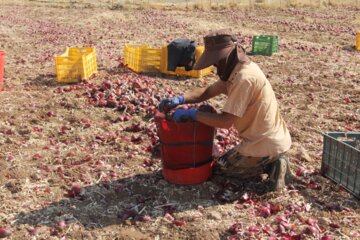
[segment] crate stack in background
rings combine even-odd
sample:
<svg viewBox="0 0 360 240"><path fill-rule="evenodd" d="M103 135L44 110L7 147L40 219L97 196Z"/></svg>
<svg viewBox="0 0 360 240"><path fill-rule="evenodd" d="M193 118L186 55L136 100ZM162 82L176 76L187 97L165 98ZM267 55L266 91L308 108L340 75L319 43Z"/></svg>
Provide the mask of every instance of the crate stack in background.
<svg viewBox="0 0 360 240"><path fill-rule="evenodd" d="M168 50L167 46L163 46L165 47L162 47L162 54L161 61L160 72L168 75L187 76L197 78L205 76L211 74L211 68L209 67L204 69L198 70L193 70L187 71L186 72L185 67L177 67L175 71L168 71ZM197 61L200 57L204 51L204 46L197 46L195 50L195 61Z"/></svg>
<svg viewBox="0 0 360 240"><path fill-rule="evenodd" d="M126 44L124 48L124 62L126 66L135 72L160 72L167 75L186 76L197 78L205 76L211 74L211 67L206 68L201 70L194 70L186 71L184 67L177 67L175 71L168 71L168 49L166 45L160 48L152 48L146 45ZM195 60L199 59L204 50L204 46L197 46L195 52Z"/></svg>
<svg viewBox="0 0 360 240"><path fill-rule="evenodd" d="M92 76L97 73L97 67L96 52L94 48L67 48L65 52L61 55L54 57L56 70L57 80L58 82L67 83L73 83L78 82L82 80L88 80Z"/></svg>
<svg viewBox="0 0 360 240"><path fill-rule="evenodd" d="M161 53L161 49L153 48L147 45L133 44L125 44L124 51L124 62L126 66L135 72L155 72L160 70Z"/></svg>

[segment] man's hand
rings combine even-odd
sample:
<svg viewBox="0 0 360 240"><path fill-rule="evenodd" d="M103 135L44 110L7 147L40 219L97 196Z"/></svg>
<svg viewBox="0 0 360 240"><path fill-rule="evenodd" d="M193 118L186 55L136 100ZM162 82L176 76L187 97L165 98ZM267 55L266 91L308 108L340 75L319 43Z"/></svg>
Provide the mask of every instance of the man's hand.
<svg viewBox="0 0 360 240"><path fill-rule="evenodd" d="M195 109L186 109L188 110L182 109L178 109L174 112L173 117L174 121L177 122L185 121L190 120L196 120L196 114L197 110Z"/></svg>
<svg viewBox="0 0 360 240"><path fill-rule="evenodd" d="M163 99L160 103L158 107L159 111L164 112L166 112L173 108L175 108L177 106L185 103L185 100L183 96L175 96L177 97Z"/></svg>

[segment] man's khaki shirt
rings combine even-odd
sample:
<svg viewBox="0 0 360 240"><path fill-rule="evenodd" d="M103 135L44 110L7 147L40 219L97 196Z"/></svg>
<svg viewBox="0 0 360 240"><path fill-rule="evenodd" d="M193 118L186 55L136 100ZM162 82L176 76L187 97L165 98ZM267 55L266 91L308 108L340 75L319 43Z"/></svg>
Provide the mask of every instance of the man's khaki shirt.
<svg viewBox="0 0 360 240"><path fill-rule="evenodd" d="M285 122L281 116L275 95L271 85L262 71L256 63L252 62L250 64L242 65L238 65L234 70L226 82L220 80L214 83L218 87L224 89L228 98L223 110L223 111L234 115L238 117L234 124L234 126L237 130L242 141L239 145L234 148L243 156L264 157L268 156L273 157L288 150L291 146L291 138Z"/></svg>

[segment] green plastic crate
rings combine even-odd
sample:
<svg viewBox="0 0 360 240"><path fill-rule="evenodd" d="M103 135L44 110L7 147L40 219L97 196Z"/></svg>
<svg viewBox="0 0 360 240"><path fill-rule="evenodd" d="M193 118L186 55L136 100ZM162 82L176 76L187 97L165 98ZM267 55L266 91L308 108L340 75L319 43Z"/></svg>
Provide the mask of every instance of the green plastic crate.
<svg viewBox="0 0 360 240"><path fill-rule="evenodd" d="M278 36L274 35L260 35L258 36L254 36L252 40L252 54L255 55L261 55L270 56L274 53L278 51Z"/></svg>
<svg viewBox="0 0 360 240"><path fill-rule="evenodd" d="M340 132L331 132L323 134L324 138L323 157L322 155L321 173L325 176L337 183L342 185L346 189L350 192L356 197L360 199L360 132L350 132L346 133Z"/></svg>

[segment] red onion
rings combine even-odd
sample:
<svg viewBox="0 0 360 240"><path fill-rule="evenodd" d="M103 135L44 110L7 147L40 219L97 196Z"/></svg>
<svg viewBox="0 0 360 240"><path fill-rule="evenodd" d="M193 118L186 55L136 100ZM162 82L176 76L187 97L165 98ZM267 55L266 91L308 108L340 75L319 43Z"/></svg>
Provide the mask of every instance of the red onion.
<svg viewBox="0 0 360 240"><path fill-rule="evenodd" d="M320 238L322 239L320 240L333 240L333 237L330 235L326 234Z"/></svg>
<svg viewBox="0 0 360 240"><path fill-rule="evenodd" d="M11 235L11 230L7 228L3 227L0 227L0 238L4 238L7 237Z"/></svg>

